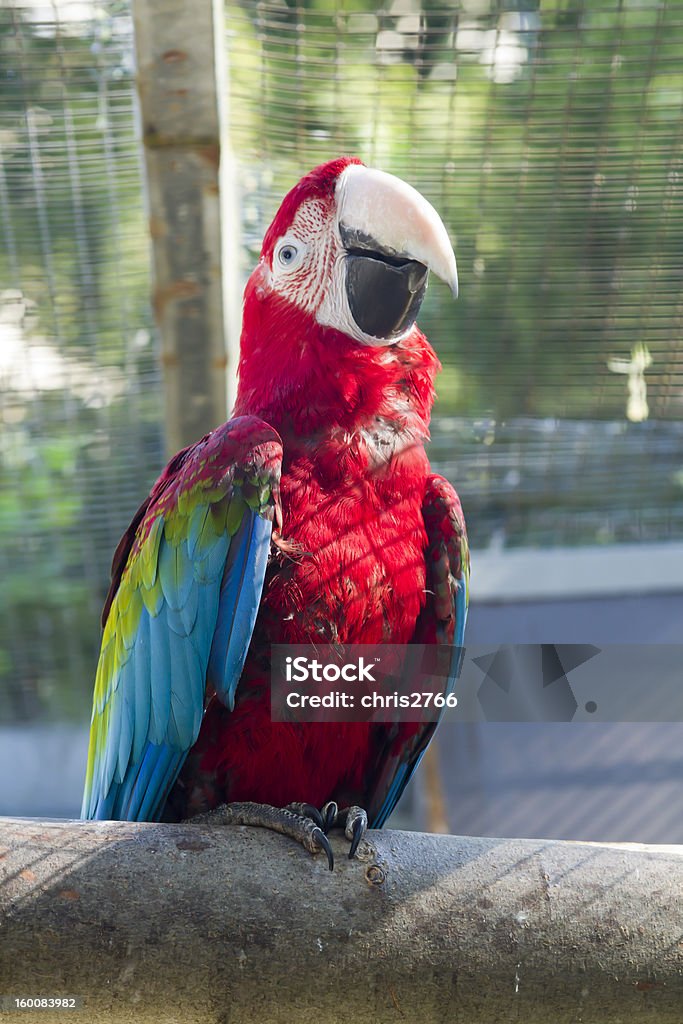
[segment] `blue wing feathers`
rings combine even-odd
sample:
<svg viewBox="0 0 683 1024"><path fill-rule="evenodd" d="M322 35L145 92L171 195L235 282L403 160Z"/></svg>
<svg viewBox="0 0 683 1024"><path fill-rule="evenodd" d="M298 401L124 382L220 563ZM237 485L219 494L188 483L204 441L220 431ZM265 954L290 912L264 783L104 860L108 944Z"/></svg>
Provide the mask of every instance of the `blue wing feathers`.
<svg viewBox="0 0 683 1024"><path fill-rule="evenodd" d="M217 623L210 654L208 674L220 699L232 710L238 681L244 665L260 602L272 530L272 523L256 515L250 510L235 536L225 565Z"/></svg>
<svg viewBox="0 0 683 1024"><path fill-rule="evenodd" d="M168 791L167 784L172 779L184 760L185 753L164 744L156 750L150 746L148 751L149 765L149 776L146 786L140 785L139 806L136 812L137 820L147 820L152 817L160 800L165 800ZM143 773L141 781L147 779L147 773Z"/></svg>
<svg viewBox="0 0 683 1024"><path fill-rule="evenodd" d="M402 764L399 767L385 799L378 813L370 823L370 828L377 829L382 828L393 810L408 780L406 776L408 768L408 764ZM416 767L420 757L414 765Z"/></svg>
<svg viewBox="0 0 683 1024"><path fill-rule="evenodd" d="M158 546L159 601L143 587L133 598L141 604L138 626L125 646L121 635L116 635L118 666L105 702L108 718L98 747L105 749L96 766L91 792L84 799L84 817L147 820L158 817L200 729L203 716L207 672L220 698L232 707L254 627L266 571L272 523L244 505L243 521L234 536L215 533L207 506L192 515L188 538L175 545L164 535L151 538ZM155 576L146 568L146 577L152 585Z"/></svg>
<svg viewBox="0 0 683 1024"><path fill-rule="evenodd" d="M107 739L107 748L103 774L103 785L106 790L111 786L117 766L119 750L119 744L121 728L121 714L112 714L110 718L109 731Z"/></svg>
<svg viewBox="0 0 683 1024"><path fill-rule="evenodd" d="M144 679L149 678L150 668L150 616L145 607L141 615L137 639L132 656L124 667L125 679L122 689L124 698L132 708L134 732L131 756L134 763L139 759L148 732L150 719L150 695L148 686L135 686L135 678Z"/></svg>
<svg viewBox="0 0 683 1024"><path fill-rule="evenodd" d="M196 619L199 599L199 587L193 579L193 585L188 594L187 604L181 609L176 611L167 606L165 610L165 615L166 621L169 627L174 633L180 637L188 637L192 635Z"/></svg>
<svg viewBox="0 0 683 1024"><path fill-rule="evenodd" d="M229 536L222 536L219 541L211 546L206 553L202 552L201 558L194 562L194 577L200 584L208 584L215 583L222 574L229 548L233 548Z"/></svg>
<svg viewBox="0 0 683 1024"><path fill-rule="evenodd" d="M158 573L164 597L168 606L172 611L179 612L187 602L193 581L193 575L188 566L184 556L182 544L173 544L166 541L160 544Z"/></svg>
<svg viewBox="0 0 683 1024"><path fill-rule="evenodd" d="M464 653L464 639L467 614L467 606L466 589L463 581L457 581L455 598L456 620L456 628L451 656L450 667L445 693L449 694L454 691L461 667ZM393 811L406 786L417 769L426 751L427 744L414 759L399 766L382 806L370 823L371 828L382 828ZM444 714L442 710L430 733L430 739Z"/></svg>
<svg viewBox="0 0 683 1024"><path fill-rule="evenodd" d="M158 805L165 801L167 794L183 763L187 752L175 750L165 744L160 746L147 742L141 760L135 771L130 769L122 785L118 787L112 807L114 817L126 820L152 820L155 815L149 811L158 813L161 809Z"/></svg>
<svg viewBox="0 0 683 1024"><path fill-rule="evenodd" d="M159 744L163 742L166 732L170 707L170 691L169 682L171 674L171 660L169 642L169 634L163 610L157 617L150 619L150 667L149 682L151 702L150 707L150 715L149 738L152 743ZM136 685L145 685L146 679L136 680Z"/></svg>

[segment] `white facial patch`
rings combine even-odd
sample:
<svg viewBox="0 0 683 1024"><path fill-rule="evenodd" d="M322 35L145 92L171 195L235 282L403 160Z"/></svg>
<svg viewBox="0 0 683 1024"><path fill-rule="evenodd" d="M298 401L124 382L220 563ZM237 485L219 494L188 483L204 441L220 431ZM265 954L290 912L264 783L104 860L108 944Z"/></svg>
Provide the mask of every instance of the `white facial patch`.
<svg viewBox="0 0 683 1024"><path fill-rule="evenodd" d="M273 290L306 312L314 313L322 298L331 257L330 248L330 218L324 203L319 200L306 200L299 208L288 231L277 242L274 248L270 278L270 283Z"/></svg>
<svg viewBox="0 0 683 1024"><path fill-rule="evenodd" d="M313 315L319 324L335 328L365 345L380 346L388 344L387 340L370 336L360 330L350 311L346 289L345 251L336 219L321 200L307 200L299 208L288 231L275 243L269 284L272 289L302 310ZM401 339L391 339L391 345Z"/></svg>

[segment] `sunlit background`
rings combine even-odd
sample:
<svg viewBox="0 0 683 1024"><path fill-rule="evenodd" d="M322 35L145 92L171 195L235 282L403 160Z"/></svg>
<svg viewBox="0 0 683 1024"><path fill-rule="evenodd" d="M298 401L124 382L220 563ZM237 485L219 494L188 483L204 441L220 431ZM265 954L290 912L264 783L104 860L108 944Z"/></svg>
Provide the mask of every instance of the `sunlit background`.
<svg viewBox="0 0 683 1024"><path fill-rule="evenodd" d="M239 282L254 264L263 232L284 193L310 166L345 152L406 178L433 202L450 228L458 257L462 294L456 305L438 284L431 287L420 322L444 362L433 428L432 461L455 483L465 507L473 552L472 644L683 642L683 4L680 0L524 0L520 2L396 0L381 8L366 1L283 3L226 3L226 109L233 160L229 185L241 214ZM164 462L163 385L150 294L150 255L135 84L133 24L129 2L4 2L0 25L0 814L77 814L101 612L115 543ZM546 724L447 726L440 733L438 749L397 813L395 823L484 834L683 842L683 726Z"/></svg>

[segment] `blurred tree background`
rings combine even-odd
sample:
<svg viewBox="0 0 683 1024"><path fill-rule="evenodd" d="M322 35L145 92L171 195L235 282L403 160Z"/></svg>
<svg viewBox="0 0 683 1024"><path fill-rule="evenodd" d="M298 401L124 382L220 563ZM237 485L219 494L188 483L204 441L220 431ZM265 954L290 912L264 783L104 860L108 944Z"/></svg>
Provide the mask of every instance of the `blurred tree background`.
<svg viewBox="0 0 683 1024"><path fill-rule="evenodd" d="M242 232L240 275L245 278L256 259L262 235L282 195L310 166L347 152L408 179L434 203L451 229L460 268L461 297L454 305L445 288L433 283L420 322L444 361L431 457L459 488L475 547L542 546L673 540L683 537L682 319L683 249L683 2L679 0L541 0L537 2L394 0L381 8L365 0L287 2L226 3L227 104ZM149 252L136 113L131 10L126 0L6 0L0 21L0 720L87 714L99 637L98 619L115 542L163 463L162 384L150 302Z"/></svg>

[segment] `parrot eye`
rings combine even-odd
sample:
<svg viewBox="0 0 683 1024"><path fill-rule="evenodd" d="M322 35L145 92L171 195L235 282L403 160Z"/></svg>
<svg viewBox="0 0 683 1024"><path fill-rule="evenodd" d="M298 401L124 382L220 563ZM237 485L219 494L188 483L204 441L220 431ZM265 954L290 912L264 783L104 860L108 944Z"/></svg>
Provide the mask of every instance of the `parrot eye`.
<svg viewBox="0 0 683 1024"><path fill-rule="evenodd" d="M300 247L291 241L283 241L278 248L275 255L277 262L281 267L291 269L299 264L305 247Z"/></svg>

